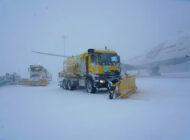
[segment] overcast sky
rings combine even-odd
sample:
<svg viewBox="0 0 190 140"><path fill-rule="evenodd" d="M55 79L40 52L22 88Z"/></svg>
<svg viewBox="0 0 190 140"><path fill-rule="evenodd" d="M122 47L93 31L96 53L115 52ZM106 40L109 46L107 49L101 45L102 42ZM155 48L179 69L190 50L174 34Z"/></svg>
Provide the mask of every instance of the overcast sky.
<svg viewBox="0 0 190 140"><path fill-rule="evenodd" d="M158 44L177 37L184 33L189 35L190 31L190 0L29 0L0 0L0 76L8 72L17 72L23 76L27 76L27 69L30 64L42 64L56 77L58 71L61 71L63 59L49 56L43 56L30 52L33 50L53 53L64 54L64 43L63 36L66 36L66 55L70 56L82 53L91 48L97 49L102 48L106 45L110 48L116 50L121 57L122 61L126 60L129 58L134 57L149 50Z"/></svg>

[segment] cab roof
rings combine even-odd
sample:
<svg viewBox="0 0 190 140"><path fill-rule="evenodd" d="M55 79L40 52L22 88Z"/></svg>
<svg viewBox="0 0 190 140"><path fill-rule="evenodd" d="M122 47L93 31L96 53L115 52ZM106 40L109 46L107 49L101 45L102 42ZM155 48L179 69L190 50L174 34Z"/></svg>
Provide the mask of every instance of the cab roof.
<svg viewBox="0 0 190 140"><path fill-rule="evenodd" d="M44 66L38 65L30 65L30 67L42 67Z"/></svg>
<svg viewBox="0 0 190 140"><path fill-rule="evenodd" d="M117 54L115 51L107 50L94 50L94 52L101 53L108 53Z"/></svg>

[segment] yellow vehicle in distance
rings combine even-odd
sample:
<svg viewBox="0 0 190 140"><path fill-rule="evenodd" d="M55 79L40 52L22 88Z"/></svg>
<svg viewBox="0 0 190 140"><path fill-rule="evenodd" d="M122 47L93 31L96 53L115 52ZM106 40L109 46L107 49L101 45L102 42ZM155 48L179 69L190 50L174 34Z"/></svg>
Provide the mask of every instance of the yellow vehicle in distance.
<svg viewBox="0 0 190 140"><path fill-rule="evenodd" d="M30 65L29 69L28 70L30 74L30 78L28 79L23 79L19 81L19 84L24 85L42 86L46 86L52 79L52 77L50 73L41 65Z"/></svg>

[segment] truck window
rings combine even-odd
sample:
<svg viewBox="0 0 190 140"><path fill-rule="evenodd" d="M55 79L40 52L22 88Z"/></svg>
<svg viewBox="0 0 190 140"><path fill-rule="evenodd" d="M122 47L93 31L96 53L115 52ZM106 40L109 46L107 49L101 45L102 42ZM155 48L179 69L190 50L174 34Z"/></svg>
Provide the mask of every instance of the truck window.
<svg viewBox="0 0 190 140"><path fill-rule="evenodd" d="M91 64L93 65L97 65L97 56L95 55L91 55Z"/></svg>

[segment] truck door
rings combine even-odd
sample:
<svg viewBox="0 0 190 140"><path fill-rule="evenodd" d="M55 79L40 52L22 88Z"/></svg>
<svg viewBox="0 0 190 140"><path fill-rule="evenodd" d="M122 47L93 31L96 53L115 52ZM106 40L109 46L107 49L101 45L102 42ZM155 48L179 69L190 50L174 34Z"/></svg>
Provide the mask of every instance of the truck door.
<svg viewBox="0 0 190 140"><path fill-rule="evenodd" d="M89 72L89 56L86 56L85 59L85 65L86 71L85 69L85 74L88 74Z"/></svg>
<svg viewBox="0 0 190 140"><path fill-rule="evenodd" d="M94 74L98 73L98 70L97 72L98 68L98 59L96 58L98 58L96 54L91 54L89 58L90 62L89 60L89 73Z"/></svg>

